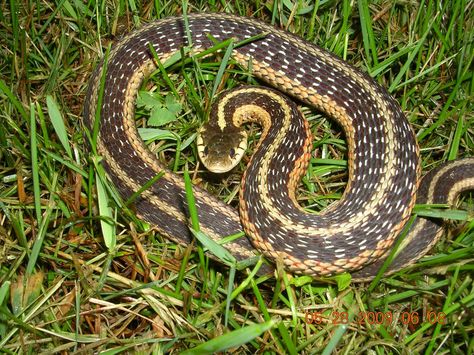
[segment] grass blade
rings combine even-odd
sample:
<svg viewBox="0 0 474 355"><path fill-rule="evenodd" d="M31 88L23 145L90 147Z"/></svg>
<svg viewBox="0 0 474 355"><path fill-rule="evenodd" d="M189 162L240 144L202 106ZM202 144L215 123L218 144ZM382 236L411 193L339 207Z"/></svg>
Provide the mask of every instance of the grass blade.
<svg viewBox="0 0 474 355"><path fill-rule="evenodd" d="M249 342L259 336L266 331L270 329L276 324L271 320L260 324L255 324L241 328L220 336L181 353L183 355L199 354L203 355L206 354L212 354L234 348L238 347Z"/></svg>
<svg viewBox="0 0 474 355"><path fill-rule="evenodd" d="M69 142L67 131L64 122L63 118L57 105L52 96L48 95L46 99L48 111L51 122L60 141L63 147L67 153L72 160L72 153Z"/></svg>

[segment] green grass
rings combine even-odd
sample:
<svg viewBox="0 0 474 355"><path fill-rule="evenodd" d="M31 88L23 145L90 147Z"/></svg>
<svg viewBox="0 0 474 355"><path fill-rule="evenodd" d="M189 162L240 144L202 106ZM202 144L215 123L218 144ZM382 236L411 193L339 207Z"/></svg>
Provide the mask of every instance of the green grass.
<svg viewBox="0 0 474 355"><path fill-rule="evenodd" d="M152 227L134 217L133 201L121 201L105 178L97 157L87 151L80 117L88 79L99 58L124 34L151 20L183 13L181 1L139 3L131 1L107 2L59 0L55 2L9 1L0 10L0 349L5 353L108 352L178 353L200 346L200 353L234 349L236 353L433 353L474 353L472 310L474 303L474 221L451 223L450 233L418 264L369 286L318 281L282 273L277 279L257 276L251 270L236 273L209 260L201 247L179 246L161 237ZM424 172L446 160L473 155L474 94L474 7L471 1L369 1L269 2L228 1L193 1L187 5L187 12L224 11L263 19L322 46L366 72L389 90L401 105L418 136ZM242 84L259 83L225 56L226 45L219 57L189 59L184 65L167 63L144 85L143 104L137 107L137 122L141 127L156 110L154 125L142 130L149 147L179 175L188 169L194 183L199 183L223 200L235 205L242 168L219 180L209 180L197 162L194 139L215 92ZM315 136L313 160L297 194L307 209L319 211L341 196L346 180L345 139L337 125L309 108L303 108ZM473 210L473 197L466 193L457 208L468 213L444 212L440 214L455 219L468 219ZM359 323L378 313L383 324ZM250 147L254 147L260 133L251 126ZM336 323L349 319L350 325Z"/></svg>

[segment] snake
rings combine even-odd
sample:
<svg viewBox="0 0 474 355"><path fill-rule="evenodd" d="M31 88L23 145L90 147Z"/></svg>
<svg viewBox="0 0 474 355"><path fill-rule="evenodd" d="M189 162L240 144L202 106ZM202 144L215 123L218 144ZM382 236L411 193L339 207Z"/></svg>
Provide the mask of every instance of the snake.
<svg viewBox="0 0 474 355"><path fill-rule="evenodd" d="M351 273L353 281L366 281L375 276L398 238L403 238L387 273L392 273L414 262L429 251L443 234L443 222L436 219L418 218L407 227L415 203L430 204L454 204L461 192L474 188L474 158L465 158L444 163L421 179L420 154L415 134L397 101L376 81L337 56L297 36L256 19L221 13L200 13L154 21L127 35L115 45L92 73L86 94L83 115L85 126L91 133L98 126L95 148L110 179L125 200L135 195L134 210L138 217L151 224L165 237L187 246L194 240L189 225L190 216L183 177L174 173L147 148L137 132L134 113L137 94L144 80L156 70L158 61L165 62L189 47L188 56L212 48L217 41L231 40L233 61L266 85L242 87L222 93L212 106L209 121L199 132L197 146L202 162L220 171L236 165L234 158L246 154L245 135L240 127L248 122L258 122L262 127L261 138L241 181L238 211L197 185L192 186L201 231L219 244L225 236L244 235L222 244L239 261L262 255L291 273L322 277ZM311 157L313 140L308 122L302 116L298 104L310 106L336 121L343 130L347 143L348 182L342 197L320 213L308 213L298 203L295 191ZM226 157L215 159L216 153Z"/></svg>

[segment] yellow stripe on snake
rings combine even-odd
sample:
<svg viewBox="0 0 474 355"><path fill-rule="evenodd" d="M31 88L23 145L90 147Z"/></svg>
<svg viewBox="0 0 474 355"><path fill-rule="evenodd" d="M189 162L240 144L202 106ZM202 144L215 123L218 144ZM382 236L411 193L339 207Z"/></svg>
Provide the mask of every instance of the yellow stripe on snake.
<svg viewBox="0 0 474 355"><path fill-rule="evenodd" d="M156 226L163 235L179 243L189 244L192 238L188 226L188 214L183 180L168 170L146 147L137 134L134 118L135 101L141 82L157 67L149 46L154 48L160 60L164 61L183 47L192 45L193 53L207 49L213 45L211 38L221 41L231 38L237 42L262 35L257 39L233 49L233 59L257 77L280 91L246 87L224 93L212 108L211 121L201 131L198 146L203 162L210 166L217 160L211 155L222 150L219 142L230 140L234 145L223 150L232 158L245 152L245 144L239 140L247 135L237 126L249 121L259 121L263 128L262 138L243 177L240 192L240 214L199 187L193 187L202 231L216 241L244 230L251 240L241 238L224 245L238 260L255 256L254 246L268 258L282 263L288 271L316 276L328 276L344 272L352 272L354 280L363 280L373 277L409 218L414 203L452 203L460 192L474 187L474 159L466 159L443 165L424 178L416 200L419 181L419 154L415 135L396 101L380 86L369 77L328 52L289 33L252 19L223 14L194 14L187 17L188 26L181 18L171 18L151 23L126 37L111 50L106 63L101 63L92 76L85 103L84 116L87 127L91 130L96 119L101 119L97 147L106 169L125 200L162 171L164 175L136 200L137 215ZM349 180L342 198L320 214L308 214L297 204L294 191L308 164L312 143L308 123L302 118L296 105L281 93L291 96L335 119L344 130L348 147L347 153ZM416 260L429 250L442 234L443 229L437 221L418 218L403 241L404 247L391 265L392 272ZM230 131L230 138L212 138L220 131ZM105 83L102 101L98 101L102 76Z"/></svg>

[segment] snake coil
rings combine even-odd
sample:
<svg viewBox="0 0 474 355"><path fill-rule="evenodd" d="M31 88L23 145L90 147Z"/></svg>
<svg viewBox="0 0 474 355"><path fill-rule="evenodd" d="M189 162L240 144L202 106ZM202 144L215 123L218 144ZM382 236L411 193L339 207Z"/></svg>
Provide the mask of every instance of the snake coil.
<svg viewBox="0 0 474 355"><path fill-rule="evenodd" d="M229 96L253 96L243 104L252 110L272 111L270 101L279 103L281 120L269 124L277 129L268 129L250 168L246 171L241 188L240 214L198 187L193 187L202 231L215 240L240 232L243 226L255 246L267 256L281 262L292 272L322 276L351 271L355 280L364 280L374 276L384 257L410 216L419 182L419 151L414 133L399 106L387 91L367 76L328 52L291 34L252 19L225 14L194 14L187 17L187 28L182 18L171 18L151 23L132 33L115 46L108 57L93 73L85 101L84 120L90 130L97 116L101 121L96 147L111 178L125 200L159 173L164 172L163 176L136 199L136 209L139 216L157 227L162 234L177 242L188 244L191 239L187 221L188 213L182 180L160 163L139 138L134 124L134 103L140 83L157 67L148 46L152 45L160 60L164 61L185 46L192 45L194 52L213 46L210 36L218 40L234 39L241 41L261 35L259 39L233 49L233 58L254 75L282 92L318 109L337 121L344 129L348 145L348 162L349 180L343 198L320 215L304 213L295 202L294 191L299 176L306 168L311 144L306 121L295 123L290 118L294 106L280 94L255 88L237 90L228 94L217 105L217 120L231 120L237 110ZM474 159L466 159L444 165L429 174L420 187L417 203L452 203L459 192L474 187ZM412 262L428 251L443 232L438 222L419 218L404 240L404 247L391 266L392 271ZM239 259L255 256L254 249L245 237L224 245ZM102 76L104 81L103 100L98 108L98 96Z"/></svg>

